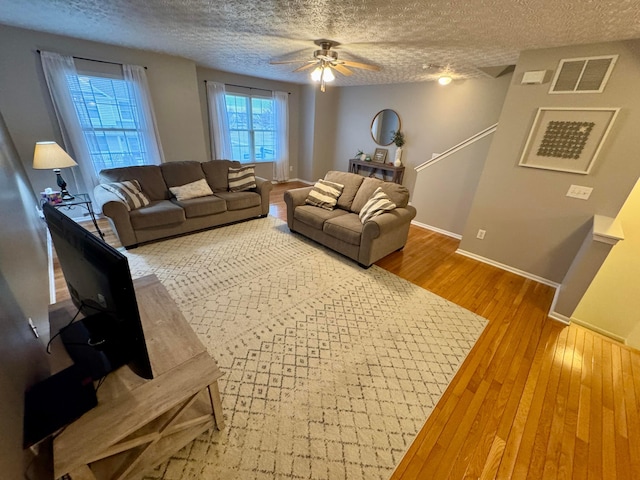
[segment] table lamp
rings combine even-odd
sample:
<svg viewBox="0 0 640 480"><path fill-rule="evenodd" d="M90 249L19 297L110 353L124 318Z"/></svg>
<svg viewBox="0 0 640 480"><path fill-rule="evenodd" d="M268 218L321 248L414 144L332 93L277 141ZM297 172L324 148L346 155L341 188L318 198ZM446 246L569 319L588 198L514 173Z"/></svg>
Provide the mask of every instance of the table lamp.
<svg viewBox="0 0 640 480"><path fill-rule="evenodd" d="M56 142L50 141L36 142L34 153L33 164L33 169L52 169L57 177L57 185L60 187L63 200L70 200L74 198L66 189L67 184L61 176L60 169L70 167L77 166L77 164Z"/></svg>

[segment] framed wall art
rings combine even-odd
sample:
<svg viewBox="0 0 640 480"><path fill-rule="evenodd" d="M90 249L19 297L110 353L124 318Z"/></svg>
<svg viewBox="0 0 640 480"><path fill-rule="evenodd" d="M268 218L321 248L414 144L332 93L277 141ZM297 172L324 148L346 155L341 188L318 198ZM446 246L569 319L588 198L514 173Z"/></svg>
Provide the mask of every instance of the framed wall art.
<svg viewBox="0 0 640 480"><path fill-rule="evenodd" d="M536 115L519 163L520 166L584 174L589 173L610 131L620 108L539 108Z"/></svg>
<svg viewBox="0 0 640 480"><path fill-rule="evenodd" d="M388 149L378 148L376 148L375 151L372 161L376 163L385 163L388 151Z"/></svg>

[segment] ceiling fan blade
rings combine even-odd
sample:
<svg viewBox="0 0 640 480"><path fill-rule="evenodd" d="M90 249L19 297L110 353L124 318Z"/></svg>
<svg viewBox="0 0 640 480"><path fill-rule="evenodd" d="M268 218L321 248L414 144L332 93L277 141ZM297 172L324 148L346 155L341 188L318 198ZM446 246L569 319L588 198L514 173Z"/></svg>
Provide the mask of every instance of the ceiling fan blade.
<svg viewBox="0 0 640 480"><path fill-rule="evenodd" d="M366 64L358 62L348 61L341 61L341 64L350 67L362 69L374 71L379 71L380 67L373 65Z"/></svg>
<svg viewBox="0 0 640 480"><path fill-rule="evenodd" d="M308 63L299 67L294 70L293 71L293 72L297 72L302 71L313 67L318 63L316 62L308 62Z"/></svg>
<svg viewBox="0 0 640 480"><path fill-rule="evenodd" d="M330 66L343 75L348 76L352 75L354 73L341 64L330 64L332 65Z"/></svg>

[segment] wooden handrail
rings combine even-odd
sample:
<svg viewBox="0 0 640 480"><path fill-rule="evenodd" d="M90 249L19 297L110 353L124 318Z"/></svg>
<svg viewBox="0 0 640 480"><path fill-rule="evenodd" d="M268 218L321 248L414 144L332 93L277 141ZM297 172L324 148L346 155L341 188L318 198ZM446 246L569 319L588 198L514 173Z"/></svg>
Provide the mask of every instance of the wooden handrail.
<svg viewBox="0 0 640 480"><path fill-rule="evenodd" d="M452 147L433 158L414 168L416 172L418 172L425 168L434 164L483 138L495 132L499 123L495 123L465 140Z"/></svg>

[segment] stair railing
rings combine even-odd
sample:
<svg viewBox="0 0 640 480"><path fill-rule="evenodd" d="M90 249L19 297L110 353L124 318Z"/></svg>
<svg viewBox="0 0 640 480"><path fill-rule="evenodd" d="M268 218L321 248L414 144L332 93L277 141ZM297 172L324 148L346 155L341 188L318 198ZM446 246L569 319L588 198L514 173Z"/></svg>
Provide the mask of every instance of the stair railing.
<svg viewBox="0 0 640 480"><path fill-rule="evenodd" d="M495 123L465 140L450 148L425 162L420 165L415 167L415 171L418 172L424 169L465 148L479 140L495 132L499 123Z"/></svg>

